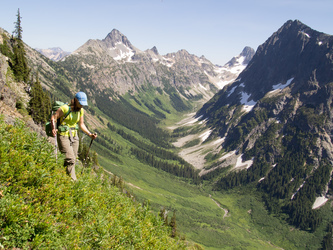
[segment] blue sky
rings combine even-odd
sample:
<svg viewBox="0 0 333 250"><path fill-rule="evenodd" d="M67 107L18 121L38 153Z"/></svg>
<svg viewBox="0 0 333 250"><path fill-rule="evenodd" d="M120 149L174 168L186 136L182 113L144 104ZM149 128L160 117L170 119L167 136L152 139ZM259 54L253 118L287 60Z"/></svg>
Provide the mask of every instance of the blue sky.
<svg viewBox="0 0 333 250"><path fill-rule="evenodd" d="M47 0L12 0L8 1L2 1L0 11L0 27L12 34L18 8L20 9L22 19L23 41L33 48L44 48L59 47L66 51L72 52L90 39L103 39L115 28L125 35L134 46L141 50L145 50L156 46L161 55L185 49L190 53L199 56L203 55L214 64L223 65L233 57L239 54L246 45L255 49L264 42L288 20L298 20L318 31L333 35L333 0L120 0L59 0L55 1Z"/></svg>

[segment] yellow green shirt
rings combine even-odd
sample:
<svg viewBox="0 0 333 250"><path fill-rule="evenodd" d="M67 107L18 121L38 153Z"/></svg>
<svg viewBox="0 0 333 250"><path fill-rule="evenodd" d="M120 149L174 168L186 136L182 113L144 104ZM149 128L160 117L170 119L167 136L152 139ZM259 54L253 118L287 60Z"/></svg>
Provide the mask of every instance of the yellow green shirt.
<svg viewBox="0 0 333 250"><path fill-rule="evenodd" d="M66 125L70 127L71 128L75 128L80 119L84 114L84 111L82 107L81 110L76 112L73 111L65 118L61 124L62 125ZM60 108L65 116L69 110L69 105L66 104L60 107ZM58 131L60 135L69 136L69 131L63 132ZM74 136L76 136L76 130L74 130L73 135ZM62 117L61 116L60 121L64 118Z"/></svg>

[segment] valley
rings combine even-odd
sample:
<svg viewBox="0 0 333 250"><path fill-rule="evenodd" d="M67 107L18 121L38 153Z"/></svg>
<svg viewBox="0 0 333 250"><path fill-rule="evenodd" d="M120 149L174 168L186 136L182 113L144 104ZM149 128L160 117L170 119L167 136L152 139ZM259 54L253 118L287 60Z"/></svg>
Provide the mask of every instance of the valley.
<svg viewBox="0 0 333 250"><path fill-rule="evenodd" d="M167 209L169 219L176 210L178 234L188 240L195 242L205 249L224 249L235 248L258 249L299 249L306 248L306 245L320 245L320 241L316 235L296 229L267 212L261 198L256 194L254 186L221 192L212 191L213 181L205 181L199 185L191 184L190 180L175 177L172 175L137 162L133 159L127 157L121 158L122 163L113 164L109 159L100 156L100 163L104 168L122 178L128 182L126 186L140 202L149 202L156 214L163 208ZM168 128L175 129L186 125L189 129L197 126L198 119L193 118L193 112L179 116L179 121L175 121L173 126L167 120ZM205 144L188 158L198 163L200 158L202 164L198 165L198 169L203 169L205 160L201 153L211 149L211 144L218 145L214 139L212 143L208 143L206 148ZM189 136L177 138L175 144L181 148L187 141L196 138L205 133L199 129L197 133ZM183 149L176 149L181 153Z"/></svg>
<svg viewBox="0 0 333 250"><path fill-rule="evenodd" d="M143 51L132 45L125 35L114 29L102 40L90 40L60 61L53 61L25 44L27 63L31 69L31 81L26 83L29 70L22 76L17 74L13 65L15 44L8 33L1 29L0 60L1 111L7 121L12 122L17 118L23 120L42 136L47 111L37 112L33 105L35 86L51 100L69 101L77 91L87 92L89 106L85 108L85 121L90 130L99 134L92 146L90 168L103 168L104 174L120 180L120 190L130 196L136 204L149 204L154 216L165 210L168 221L175 216L178 239L184 239L188 246L206 249L318 249L332 241L332 179L333 145L331 132L333 127L333 75L332 71L333 37L316 31L297 20L289 20L255 51L248 47L223 66L214 65L204 57L197 57L183 49L174 53L160 55L156 47ZM89 144L90 139L81 134L82 144ZM38 102L40 110L48 109L43 102ZM43 113L44 117L38 117L39 113Z"/></svg>

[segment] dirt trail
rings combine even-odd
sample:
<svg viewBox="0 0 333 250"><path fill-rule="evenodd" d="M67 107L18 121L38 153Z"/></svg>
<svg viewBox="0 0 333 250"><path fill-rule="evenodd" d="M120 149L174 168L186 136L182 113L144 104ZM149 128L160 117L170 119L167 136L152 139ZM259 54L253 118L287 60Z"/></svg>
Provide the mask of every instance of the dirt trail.
<svg viewBox="0 0 333 250"><path fill-rule="evenodd" d="M210 193L209 196L211 199L211 200L215 202L217 206L223 210L224 210L225 213L224 214L223 219L228 216L229 211L221 206L221 204L219 203L211 197Z"/></svg>

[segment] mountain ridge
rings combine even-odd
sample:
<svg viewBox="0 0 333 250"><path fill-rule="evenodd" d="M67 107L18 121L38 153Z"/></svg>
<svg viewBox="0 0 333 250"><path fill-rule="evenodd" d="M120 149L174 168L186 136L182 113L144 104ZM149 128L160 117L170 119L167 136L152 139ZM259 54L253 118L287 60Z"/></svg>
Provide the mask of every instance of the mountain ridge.
<svg viewBox="0 0 333 250"><path fill-rule="evenodd" d="M206 120L208 125L214 128L214 135L218 134L223 139L222 148L227 152L219 160L223 161L214 170L231 165L234 172L219 179L215 188L222 189L258 182L257 188L265 193L269 197L273 197L266 201L275 210L283 209L289 217L289 222L303 229L311 228L314 232L319 224L319 216L312 208L317 199L322 196L329 198L332 191L330 186L333 158L333 148L331 132L333 127L332 117L333 77L332 67L333 63L333 36L316 31L297 20L289 20L262 45L258 47L257 51L246 68L233 83L223 89L204 105L197 115ZM276 206L274 196L284 201ZM320 172L325 171L320 177ZM317 182L312 181L316 178Z"/></svg>
<svg viewBox="0 0 333 250"><path fill-rule="evenodd" d="M35 50L39 52L48 58L54 61L59 61L63 59L65 57L71 53L72 52L67 52L63 50L59 47L53 47L55 48L42 49L36 48Z"/></svg>
<svg viewBox="0 0 333 250"><path fill-rule="evenodd" d="M155 87L163 87L169 85L175 88L182 98L186 99L198 96L202 96L204 100L209 99L220 87L219 83L224 73L218 72L218 67L214 65L204 57L198 57L190 53L183 49L173 53L169 53L165 55L160 55L156 47L143 51L138 49L130 43L129 39L116 29L114 29L102 40L89 40L70 55L63 59L61 63L66 64L72 64L76 68L73 72L75 75L75 70L84 70L90 77L94 74L93 82L97 81L100 88L105 89L110 87L116 92L122 95L129 91L137 92L143 84L149 82ZM239 72L229 75L236 78ZM247 55L250 59L251 54ZM107 72L113 72L112 75ZM83 86L86 83L82 82Z"/></svg>

